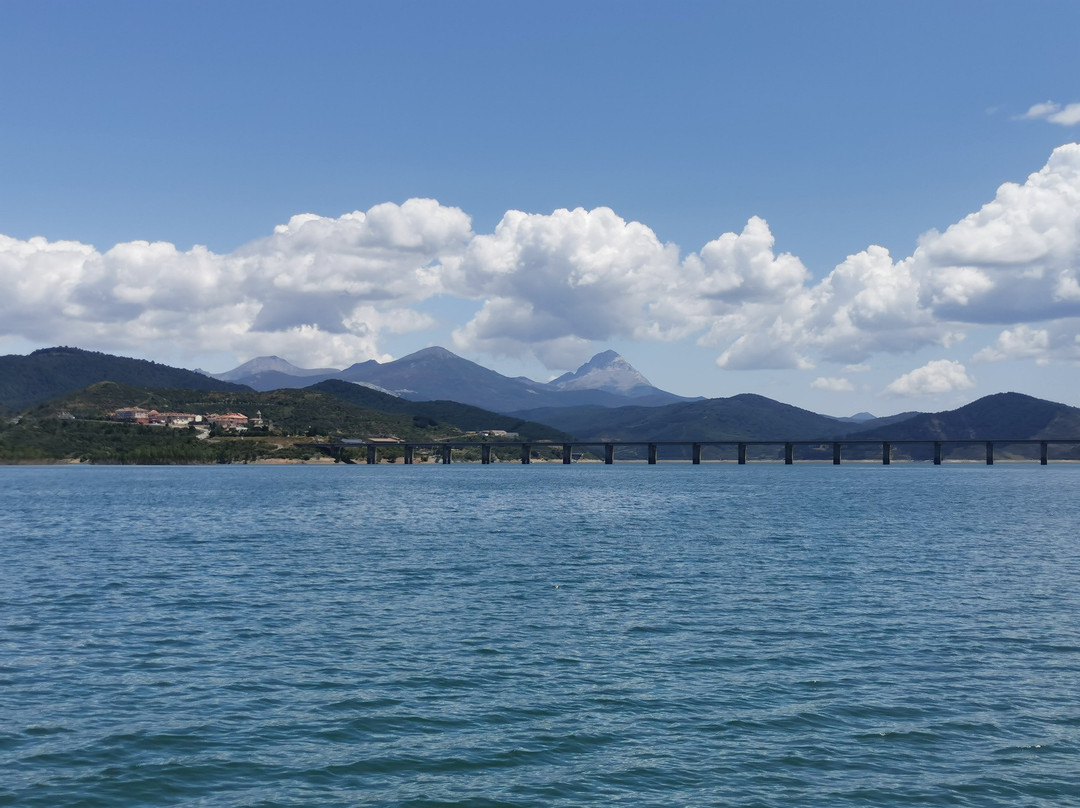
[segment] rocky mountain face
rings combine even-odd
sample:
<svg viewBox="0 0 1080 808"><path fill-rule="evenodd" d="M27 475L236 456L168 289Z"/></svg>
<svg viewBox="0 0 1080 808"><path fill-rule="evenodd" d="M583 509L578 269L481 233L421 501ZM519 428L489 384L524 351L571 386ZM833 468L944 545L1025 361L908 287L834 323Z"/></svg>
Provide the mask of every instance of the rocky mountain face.
<svg viewBox="0 0 1080 808"><path fill-rule="evenodd" d="M560 390L602 390L633 398L651 395L659 391L646 378L615 351L609 350L596 355L574 372L565 374L548 383L549 387Z"/></svg>

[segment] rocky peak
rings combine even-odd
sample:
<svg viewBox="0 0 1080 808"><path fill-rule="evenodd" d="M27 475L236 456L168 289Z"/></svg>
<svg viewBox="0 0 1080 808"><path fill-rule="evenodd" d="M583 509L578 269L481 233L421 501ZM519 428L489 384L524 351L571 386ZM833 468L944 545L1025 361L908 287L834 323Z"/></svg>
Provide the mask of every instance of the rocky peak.
<svg viewBox="0 0 1080 808"><path fill-rule="evenodd" d="M615 351L607 350L594 356L574 372L565 374L549 383L550 386L560 390L575 390L596 389L628 395L633 395L635 391L650 391L654 388L646 378Z"/></svg>

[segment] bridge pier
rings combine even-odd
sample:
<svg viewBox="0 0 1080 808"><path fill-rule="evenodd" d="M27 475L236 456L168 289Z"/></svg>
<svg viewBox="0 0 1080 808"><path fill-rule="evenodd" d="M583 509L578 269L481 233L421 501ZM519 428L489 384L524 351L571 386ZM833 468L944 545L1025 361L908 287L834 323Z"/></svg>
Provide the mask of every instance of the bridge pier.
<svg viewBox="0 0 1080 808"><path fill-rule="evenodd" d="M1048 466L1050 442L1080 448L1080 438L995 440L961 438L932 440L901 439L889 440L852 438L836 440L742 441L664 441L619 441L613 440L575 445L592 447L603 446L603 464L613 465L617 446L634 447L634 452L624 457L635 456L643 445L647 450L647 464L658 464L660 447L677 447L680 455L690 447L690 462L694 465L703 464L705 447L720 446L717 459L727 458L727 448L736 447L739 466L748 463L748 445L766 446L764 455L774 460L776 448L783 445L783 461L786 466L794 463L795 446L807 447L802 456L818 457L821 451L832 446L832 464L841 465L843 446L856 447L858 456L869 455L875 446L880 446L882 465L891 465L893 446L933 445L933 465L943 465L945 444L964 446L962 456L969 457L979 444L984 445L986 465L995 465L995 443L1031 447L1022 453L1033 461L1034 446L1039 445L1039 465ZM451 464L454 448L470 450L478 445L472 442L418 443L398 441L392 443L366 442L356 439L343 439L339 441L316 442L298 445L318 450L338 462L376 464L380 462L379 447L384 449L382 460L386 461L385 450L392 447L395 457L399 446L403 452L405 465L413 465L416 452L420 450L423 460L433 459L436 463ZM492 448L497 445L501 451L512 451L513 447L519 447L521 464L530 464L534 443L480 443L480 462L486 465L497 459ZM574 442L542 442L548 450L543 453L545 459L561 445L561 453L557 454L564 465L574 463ZM901 459L907 459L907 453L901 453ZM350 452L360 456L349 457Z"/></svg>

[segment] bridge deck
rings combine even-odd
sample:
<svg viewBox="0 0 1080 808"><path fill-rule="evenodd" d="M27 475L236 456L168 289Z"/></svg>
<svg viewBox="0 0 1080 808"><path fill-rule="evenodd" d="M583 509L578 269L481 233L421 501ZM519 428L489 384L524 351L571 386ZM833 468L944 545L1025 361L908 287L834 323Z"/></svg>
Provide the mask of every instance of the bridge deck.
<svg viewBox="0 0 1080 808"><path fill-rule="evenodd" d="M660 448L690 448L690 461L694 464L701 464L703 450L708 447L736 448L738 464L746 464L748 447L783 447L785 465L795 463L795 447L831 448L832 464L840 464L843 447L881 447L881 463L888 465L892 461L892 447L933 446L933 464L940 465L943 461L943 449L947 446L981 445L985 447L985 459L987 466L994 463L995 444L1013 446L1039 446L1041 465L1048 465L1049 445L1080 446L1078 438L1020 439L881 440L877 439L822 440L628 441L577 441L559 442L537 441L447 441L416 442L410 441L370 443L350 440L297 445L320 450L340 458L345 450L363 450L368 464L377 462L379 449L403 450L405 464L412 464L416 450L439 451L442 464L450 464L453 450L481 449L481 464L491 463L493 449L517 449L521 464L529 464L535 450L562 447L562 463L573 463L573 448L603 447L603 462L609 465L615 462L615 449L622 447L645 447L648 464L656 464Z"/></svg>

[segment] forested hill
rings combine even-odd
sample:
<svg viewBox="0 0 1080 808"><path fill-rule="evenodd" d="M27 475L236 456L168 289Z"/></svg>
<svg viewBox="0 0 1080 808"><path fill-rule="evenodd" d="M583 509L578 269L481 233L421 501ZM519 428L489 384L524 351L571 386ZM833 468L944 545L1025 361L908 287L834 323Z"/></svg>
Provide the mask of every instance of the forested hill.
<svg viewBox="0 0 1080 808"><path fill-rule="evenodd" d="M359 406L375 409L383 412L408 414L417 419L425 418L437 423L449 423L465 431L500 430L516 433L524 439L559 441L569 439L570 435L548 425L517 417L503 415L477 407L453 401L412 401L384 393L361 385L339 380L326 380L304 389L331 395Z"/></svg>
<svg viewBox="0 0 1080 808"><path fill-rule="evenodd" d="M902 440L939 440L950 439L1021 440L1051 438L1074 438L1080 436L1080 409L1014 392L986 396L955 410L914 415L902 422L852 433L851 438Z"/></svg>
<svg viewBox="0 0 1080 808"><path fill-rule="evenodd" d="M788 440L831 439L854 431L860 425L840 421L757 395L741 394L729 398L709 399L657 407L628 406L616 408L594 407L550 408L520 412L518 416L538 420L569 432L581 439L598 440L722 441L729 440Z"/></svg>
<svg viewBox="0 0 1080 808"><path fill-rule="evenodd" d="M340 437L397 437L404 440L427 441L460 437L462 433L487 429L502 429L519 432L523 439L556 441L570 437L546 425L522 421L453 402L411 402L346 382L329 382L330 389L321 389L323 385L300 389L287 389L258 393L247 388L230 391L214 391L137 387L109 382L101 382L35 406L26 413L37 419L52 418L59 409L79 418L98 419L121 407L136 406L161 412L176 411L204 414L237 411L251 417L258 413L273 423L275 430ZM336 384L343 388L336 393L332 392Z"/></svg>
<svg viewBox="0 0 1080 808"><path fill-rule="evenodd" d="M200 390L250 391L249 387L221 381L196 372L172 367L145 360L128 358L68 347L58 347L38 350L28 355L0 355L0 411L17 412L35 404L51 400L101 381L111 381L131 386Z"/></svg>
<svg viewBox="0 0 1080 808"><path fill-rule="evenodd" d="M271 422L276 430L294 434L310 433L335 437L397 437L416 440L428 439L432 434L457 434L458 430L449 424L446 430L433 430L415 426L411 416L398 413L387 413L351 404L331 396L308 390L284 390L258 393L249 389L233 391L203 391L179 389L136 387L108 381L95 384L24 411L23 421L51 419L60 409L79 419L102 419L117 408L133 406L165 412L187 412L204 415L212 413L239 412L251 417L258 413Z"/></svg>

